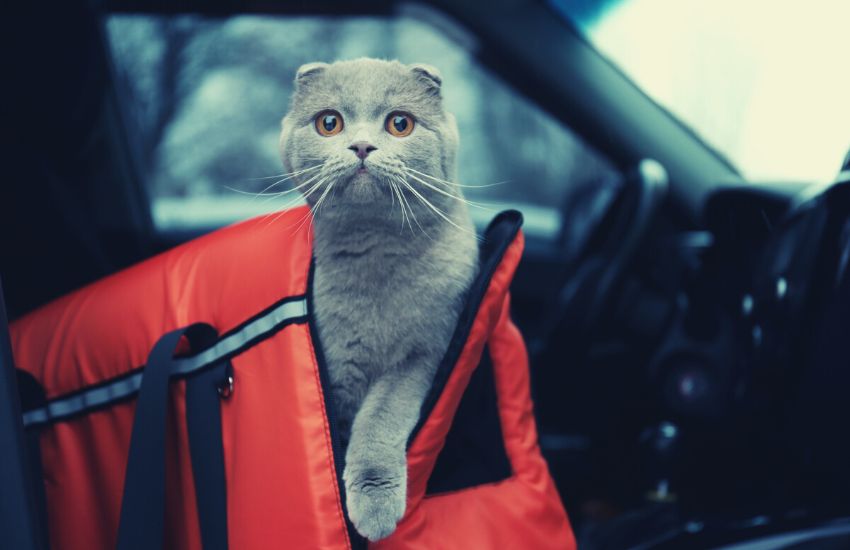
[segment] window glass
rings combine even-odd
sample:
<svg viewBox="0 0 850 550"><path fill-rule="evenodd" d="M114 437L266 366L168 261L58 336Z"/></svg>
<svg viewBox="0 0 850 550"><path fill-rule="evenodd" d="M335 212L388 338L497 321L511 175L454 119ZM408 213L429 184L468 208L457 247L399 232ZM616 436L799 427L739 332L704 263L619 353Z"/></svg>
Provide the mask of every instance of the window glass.
<svg viewBox="0 0 850 550"><path fill-rule="evenodd" d="M280 120L286 111L295 71L303 63L367 56L433 64L443 73L445 106L457 117L460 136L458 178L462 184L483 186L464 190L469 199L488 203L492 211L473 210L477 222L483 223L504 207L520 208L526 216L526 232L555 237L560 225L558 208L572 191L584 185L603 185L617 178L614 169L565 127L479 66L469 50L428 24L412 17L285 17L243 16L221 19L207 19L191 16L167 17L112 15L106 23L131 125L135 128L152 200L153 217L159 230L213 227L288 205L285 199L269 201L244 194L262 191L282 172L277 143Z"/></svg>

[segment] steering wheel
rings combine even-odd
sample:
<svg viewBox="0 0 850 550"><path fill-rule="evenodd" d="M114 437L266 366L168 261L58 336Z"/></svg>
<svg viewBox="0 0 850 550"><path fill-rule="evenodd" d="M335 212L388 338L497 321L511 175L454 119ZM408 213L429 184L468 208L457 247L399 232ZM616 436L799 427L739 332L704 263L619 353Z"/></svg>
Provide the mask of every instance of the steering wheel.
<svg viewBox="0 0 850 550"><path fill-rule="evenodd" d="M626 173L623 183L571 264L561 277L550 308L544 314L539 339L532 344L531 355L538 356L557 347L561 350L566 343L571 347L569 357L575 357L576 353L586 352L601 323L610 312L619 283L645 239L660 205L667 195L668 181L666 170L656 161L645 159Z"/></svg>

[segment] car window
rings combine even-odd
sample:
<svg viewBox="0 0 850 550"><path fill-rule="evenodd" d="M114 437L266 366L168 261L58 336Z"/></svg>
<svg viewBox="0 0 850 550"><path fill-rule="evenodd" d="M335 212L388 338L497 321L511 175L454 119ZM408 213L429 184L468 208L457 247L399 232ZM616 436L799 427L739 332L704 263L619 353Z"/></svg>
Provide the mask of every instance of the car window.
<svg viewBox="0 0 850 550"><path fill-rule="evenodd" d="M572 21L598 50L624 70L647 94L695 129L707 142L729 157L745 176L754 180L832 181L850 147L850 72L848 68L847 22L850 18L849 1L781 2L770 0L549 0L553 6Z"/></svg>
<svg viewBox="0 0 850 550"><path fill-rule="evenodd" d="M277 145L280 120L286 111L295 71L303 63L369 56L433 64L443 73L446 108L456 115L461 140L458 161L458 178L464 185L468 199L484 203L489 209L472 209L477 223L482 225L499 210L512 206L524 212L526 232L554 239L560 228L559 208L573 191L587 185L611 185L618 175L607 160L584 144L580 138L476 63L470 44L448 36L430 24L413 17L303 17L238 16L211 20L194 16L164 17L114 14L105 22L128 120L145 173L156 227L161 231L213 227L288 206L287 199L271 200L249 196L266 188L282 170Z"/></svg>

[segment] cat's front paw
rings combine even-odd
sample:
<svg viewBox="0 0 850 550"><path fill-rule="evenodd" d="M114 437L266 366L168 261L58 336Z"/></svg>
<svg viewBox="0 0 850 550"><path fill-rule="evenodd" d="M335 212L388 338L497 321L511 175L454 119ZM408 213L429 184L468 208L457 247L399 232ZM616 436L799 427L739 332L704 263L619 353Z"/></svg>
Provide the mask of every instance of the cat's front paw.
<svg viewBox="0 0 850 550"><path fill-rule="evenodd" d="M346 489L348 514L354 526L359 533L371 541L376 541L386 537L394 531L398 522L404 514L406 503L406 468L393 469L382 466L368 468L355 472L346 467L344 474Z"/></svg>

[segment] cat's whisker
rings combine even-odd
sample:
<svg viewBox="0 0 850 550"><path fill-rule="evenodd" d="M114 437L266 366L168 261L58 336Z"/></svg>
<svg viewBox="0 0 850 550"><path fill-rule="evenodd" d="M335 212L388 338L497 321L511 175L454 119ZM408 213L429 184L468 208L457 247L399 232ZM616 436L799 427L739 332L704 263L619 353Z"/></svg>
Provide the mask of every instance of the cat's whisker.
<svg viewBox="0 0 850 550"><path fill-rule="evenodd" d="M401 219L400 234L403 233L405 223L407 219L407 215L401 192L398 186L395 182L395 178L391 175L389 179L391 188L395 196L399 197L398 198L401 215Z"/></svg>
<svg viewBox="0 0 850 550"><path fill-rule="evenodd" d="M314 220L316 219L320 208L328 196L328 195L335 186L337 180L333 180L325 189L320 196L315 205L311 206L305 215L301 218L300 222L294 232L296 233L301 230L308 219L310 223L307 230L312 232ZM327 182L330 178L330 176L326 176L304 196L305 199L311 195L317 188Z"/></svg>
<svg viewBox="0 0 850 550"><path fill-rule="evenodd" d="M406 223L410 228L410 216L409 212L410 208L409 204L404 200L404 194L403 190L399 186L398 191L400 204L402 208L402 217L400 229L400 234L402 234L404 230Z"/></svg>
<svg viewBox="0 0 850 550"><path fill-rule="evenodd" d="M336 180L329 184L324 191L320 196L316 204L312 208L314 215L317 214L323 202L333 188L336 182Z"/></svg>
<svg viewBox="0 0 850 550"><path fill-rule="evenodd" d="M411 208L409 204L405 199L403 190L399 188L399 195L401 203L403 206L403 214L402 223L400 229L400 234L403 234L405 227L405 223L410 230L412 235L413 231L411 221Z"/></svg>
<svg viewBox="0 0 850 550"><path fill-rule="evenodd" d="M284 173L273 175L269 176L259 177L248 178L244 178L244 181L258 181L277 178L284 177L289 174L285 173Z"/></svg>
<svg viewBox="0 0 850 550"><path fill-rule="evenodd" d="M448 217L448 216L435 206L417 191L408 182L404 181L404 183L408 190L416 196L423 204L429 208L436 214L451 225L459 230L467 233L473 235L479 242L481 239L476 232L460 226Z"/></svg>
<svg viewBox="0 0 850 550"><path fill-rule="evenodd" d="M395 186L391 179L390 181L389 179L389 184L391 192L390 194L391 200L391 206L390 215L392 215L393 209L394 211L395 199Z"/></svg>
<svg viewBox="0 0 850 550"><path fill-rule="evenodd" d="M264 230L272 226L288 209L282 209L278 211L271 212L265 216L265 218L274 217L264 225Z"/></svg>
<svg viewBox="0 0 850 550"><path fill-rule="evenodd" d="M309 226L308 231L312 232L315 220L319 213L321 207L338 180L333 180L327 187L320 197L315 206L311 209L312 215L310 218L310 222Z"/></svg>
<svg viewBox="0 0 850 550"><path fill-rule="evenodd" d="M308 185L309 185L324 175L325 173L321 172L313 175L312 174L310 178L298 185L286 191L278 193L274 193L270 194L269 198L265 199L261 204L264 204L276 198L299 190ZM296 196L295 202L289 204L295 204L298 200Z"/></svg>
<svg viewBox="0 0 850 550"><path fill-rule="evenodd" d="M267 218L272 217L272 219L267 222L264 227L265 228L271 227L281 217L288 211L288 208L282 208L282 209L271 212L265 216Z"/></svg>
<svg viewBox="0 0 850 550"><path fill-rule="evenodd" d="M441 179L431 175L416 170L405 165L404 169L428 178L442 184L463 188L484 188L507 184L507 183L511 183L511 180L507 180L486 184L474 185L462 184Z"/></svg>
<svg viewBox="0 0 850 550"><path fill-rule="evenodd" d="M267 227L272 225L294 205L298 203L301 199L305 200L315 192L328 179L328 175L317 182L307 191L300 197L297 197L284 206L278 211L267 214L266 217L276 214L270 222L265 225Z"/></svg>
<svg viewBox="0 0 850 550"><path fill-rule="evenodd" d="M329 201L330 202L334 200L336 195L337 189L335 185L334 184L334 188L330 198L328 199Z"/></svg>
<svg viewBox="0 0 850 550"><path fill-rule="evenodd" d="M289 226L288 228L294 227L297 223L297 227L293 230L293 234L297 234L301 229L308 219L312 220L313 217L312 210L308 209L302 217L297 221Z"/></svg>
<svg viewBox="0 0 850 550"><path fill-rule="evenodd" d="M286 180L283 180L276 182L262 191L261 193L270 197L263 202L263 204L277 197L285 195L299 190L322 176L323 172L320 172L316 174L310 174L307 180L287 190L279 192L269 193L264 192L274 186ZM297 174L291 177L295 177L303 174ZM318 167L319 168L323 168L324 164Z"/></svg>
<svg viewBox="0 0 850 550"><path fill-rule="evenodd" d="M289 190L281 192L267 192L272 188L282 183L298 176L324 167L324 163L313 166L301 170L286 174L281 174L282 178L274 182L263 189L259 192L249 192L237 189L227 186L223 186L224 188L237 193L254 196L254 197L267 196L275 197L290 193L294 190L298 189L301 185ZM280 176L272 176L276 178Z"/></svg>
<svg viewBox="0 0 850 550"><path fill-rule="evenodd" d="M413 208L409 204L404 196L402 190L402 197L407 205L411 215L412 215L414 221L419 228L425 236L432 240L430 236L427 232L418 221ZM410 227L412 234L414 228Z"/></svg>
<svg viewBox="0 0 850 550"><path fill-rule="evenodd" d="M321 185L325 182L327 178L323 178L315 182L308 190L297 196L292 198L285 204L280 208L285 210L292 207L297 204L303 201L321 187Z"/></svg>
<svg viewBox="0 0 850 550"><path fill-rule="evenodd" d="M227 190L233 192L244 195L250 196L254 198L267 197L275 197L283 195L288 192L252 192L234 188L226 185L221 186Z"/></svg>
<svg viewBox="0 0 850 550"><path fill-rule="evenodd" d="M288 173L283 173L275 175L262 177L250 178L246 178L246 181L257 181L278 178L295 175L309 171L318 168L321 164L317 165L303 169L295 171Z"/></svg>
<svg viewBox="0 0 850 550"><path fill-rule="evenodd" d="M304 216L297 222L297 226L294 231L294 233L298 233L303 227L305 223L309 220L308 232L312 232L314 221L318 213L318 210L327 194L334 185L335 182L331 182L322 193L316 204L308 208ZM327 182L327 178L324 178L321 183ZM290 227L294 226L296 224L292 224Z"/></svg>
<svg viewBox="0 0 850 550"><path fill-rule="evenodd" d="M398 198L401 215L400 235L403 232L407 215L404 202L402 193L399 187L396 183L391 180L391 187L393 191Z"/></svg>
<svg viewBox="0 0 850 550"><path fill-rule="evenodd" d="M294 199L290 204L294 204L298 202L303 199L306 203L306 199L308 198L326 183L331 176L326 176L318 180L308 191L303 193L301 197Z"/></svg>
<svg viewBox="0 0 850 550"><path fill-rule="evenodd" d="M405 217L402 221L402 230L403 232L405 218L412 235L414 234L413 227L412 228L411 218L414 214L412 209L409 203L404 195L403 189L399 188L399 194L400 200L403 206L403 212L405 213Z"/></svg>
<svg viewBox="0 0 850 550"><path fill-rule="evenodd" d="M285 229L291 228L297 225L298 227L292 232L297 233L306 221L308 219L312 217L312 211L308 208L304 215L295 222L286 227Z"/></svg>
<svg viewBox="0 0 850 550"><path fill-rule="evenodd" d="M462 196L452 194L441 189L429 183L413 174L408 172L407 175L423 185L434 191L470 206L488 211L493 211L493 209L481 203L469 200Z"/></svg>
<svg viewBox="0 0 850 550"><path fill-rule="evenodd" d="M390 188L391 204L391 215L394 209L396 198L398 198L398 194L397 187L393 180L389 178L388 183ZM404 218L403 206L399 197L399 204L400 214L402 221L402 230L403 228Z"/></svg>

